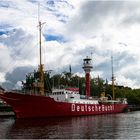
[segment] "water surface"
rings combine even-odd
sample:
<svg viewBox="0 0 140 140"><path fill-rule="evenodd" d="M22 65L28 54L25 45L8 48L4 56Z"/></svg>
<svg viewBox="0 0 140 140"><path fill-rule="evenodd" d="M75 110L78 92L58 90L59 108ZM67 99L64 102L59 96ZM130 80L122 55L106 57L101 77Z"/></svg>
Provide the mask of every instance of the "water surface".
<svg viewBox="0 0 140 140"><path fill-rule="evenodd" d="M140 139L140 111L136 111L138 112L134 112L115 114L106 115L86 116L80 117L50 118L28 119L24 119L16 120L13 118L0 118L0 139L28 139L26 138L35 139L57 138L64 139L72 139L70 138L77 139L75 138L84 139L84 138L101 139Z"/></svg>

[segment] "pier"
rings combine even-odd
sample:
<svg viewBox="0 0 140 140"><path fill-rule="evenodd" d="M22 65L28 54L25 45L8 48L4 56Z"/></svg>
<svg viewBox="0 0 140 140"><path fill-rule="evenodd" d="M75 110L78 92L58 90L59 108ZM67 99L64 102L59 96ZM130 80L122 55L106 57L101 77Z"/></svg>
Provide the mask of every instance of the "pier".
<svg viewBox="0 0 140 140"><path fill-rule="evenodd" d="M136 111L140 110L140 105L128 105L127 111Z"/></svg>
<svg viewBox="0 0 140 140"><path fill-rule="evenodd" d="M13 112L12 107L6 104L0 104L0 117L8 117L15 116L15 113Z"/></svg>
<svg viewBox="0 0 140 140"><path fill-rule="evenodd" d="M0 117L10 117L15 116L15 113L12 111L8 112L0 112Z"/></svg>

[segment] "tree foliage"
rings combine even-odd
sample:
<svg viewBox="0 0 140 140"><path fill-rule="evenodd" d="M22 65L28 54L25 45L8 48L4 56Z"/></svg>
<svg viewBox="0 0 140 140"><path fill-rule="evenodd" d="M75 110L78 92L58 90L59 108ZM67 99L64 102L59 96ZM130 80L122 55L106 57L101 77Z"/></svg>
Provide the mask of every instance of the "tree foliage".
<svg viewBox="0 0 140 140"><path fill-rule="evenodd" d="M51 77L49 72L44 73L44 85L45 91L47 91L51 92L52 88L61 88L74 87L78 87L80 92L80 94L85 95L85 77L79 77L78 75L74 75L70 72L68 72L64 71L64 72L60 74L56 74L52 76ZM105 93L105 95L109 97L109 100L112 96L112 85L108 84L107 78L106 80L105 80L99 77L95 78L91 78L90 82L90 86L91 96L93 96L100 97L103 92ZM132 89L128 87L120 86L116 85L115 88L115 97L118 98L127 98L129 103L138 104L140 104L140 89ZM35 82L38 81L39 81L39 72L34 72L34 74L30 74L26 76L26 82L23 82L23 89L27 89L30 90L32 89Z"/></svg>

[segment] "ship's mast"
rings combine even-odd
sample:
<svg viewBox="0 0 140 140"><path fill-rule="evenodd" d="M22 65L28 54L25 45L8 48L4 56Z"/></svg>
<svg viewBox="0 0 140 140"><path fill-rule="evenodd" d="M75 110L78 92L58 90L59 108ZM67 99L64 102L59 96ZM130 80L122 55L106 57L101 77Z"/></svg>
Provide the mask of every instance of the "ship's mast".
<svg viewBox="0 0 140 140"><path fill-rule="evenodd" d="M41 95L44 95L44 74L42 60L42 52L41 39L41 34L42 24L40 20L39 22L39 45L40 59L40 63L39 67L40 73L40 89Z"/></svg>
<svg viewBox="0 0 140 140"><path fill-rule="evenodd" d="M38 24L39 30L39 48L40 62L39 68L40 74L40 84L39 88L40 86L40 91L41 95L44 95L44 73L42 61L42 50L41 39L42 25L45 23L41 23L40 18L40 14L39 16L40 12L40 6L38 3L38 20L39 26Z"/></svg>
<svg viewBox="0 0 140 140"><path fill-rule="evenodd" d="M111 56L111 61L112 73L112 88L113 100L115 100L115 96L114 85L115 77L114 77L113 64L113 56Z"/></svg>

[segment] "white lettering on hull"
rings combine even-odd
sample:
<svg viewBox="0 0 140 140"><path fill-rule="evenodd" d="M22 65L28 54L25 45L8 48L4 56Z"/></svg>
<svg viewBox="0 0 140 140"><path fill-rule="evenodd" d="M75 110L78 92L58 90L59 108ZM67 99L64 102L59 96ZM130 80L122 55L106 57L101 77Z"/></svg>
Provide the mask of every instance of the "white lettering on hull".
<svg viewBox="0 0 140 140"><path fill-rule="evenodd" d="M80 104L82 105L76 104L71 104L71 111L74 112L81 112L79 111L84 112L109 112L114 111L114 105L90 105L84 104L86 105Z"/></svg>
<svg viewBox="0 0 140 140"><path fill-rule="evenodd" d="M75 111L75 104L72 104L71 106L71 110L72 112Z"/></svg>

